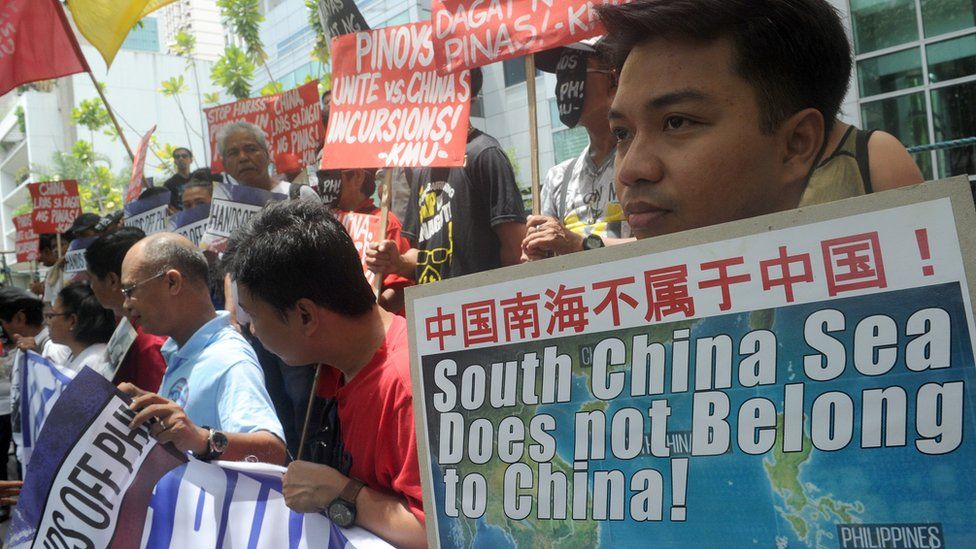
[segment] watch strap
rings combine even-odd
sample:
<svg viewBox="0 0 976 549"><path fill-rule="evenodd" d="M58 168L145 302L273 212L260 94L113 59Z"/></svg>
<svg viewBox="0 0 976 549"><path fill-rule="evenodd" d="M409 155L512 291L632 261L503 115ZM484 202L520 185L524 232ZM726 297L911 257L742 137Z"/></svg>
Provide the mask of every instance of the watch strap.
<svg viewBox="0 0 976 549"><path fill-rule="evenodd" d="M337 499L341 499L355 506L356 499L360 491L366 485L361 481L354 478L350 478L337 497Z"/></svg>

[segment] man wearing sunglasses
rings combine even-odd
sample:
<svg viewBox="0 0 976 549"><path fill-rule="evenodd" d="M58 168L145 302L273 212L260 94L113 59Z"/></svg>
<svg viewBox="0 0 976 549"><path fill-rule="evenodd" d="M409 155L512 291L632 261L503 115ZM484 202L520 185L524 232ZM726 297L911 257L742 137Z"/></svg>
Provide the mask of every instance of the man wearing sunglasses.
<svg viewBox="0 0 976 549"><path fill-rule="evenodd" d="M606 60L598 37L536 54L536 62L539 70L556 74L556 95L560 122L570 128L581 126L587 131L588 143L579 156L562 162L549 170L542 185L540 215L528 217L526 238L522 242L523 261L597 248L630 240L630 231L613 185L613 176L616 139L610 131L607 116L616 91L617 79Z"/></svg>
<svg viewBox="0 0 976 549"><path fill-rule="evenodd" d="M184 186L188 183L191 177L190 168L193 161L193 157L192 153L188 148L182 147L174 149L172 158L176 169L176 173L164 182L163 186L170 191L170 206L178 211L181 206L181 199Z"/></svg>
<svg viewBox="0 0 976 549"><path fill-rule="evenodd" d="M264 385L263 375L253 350L241 334L232 328L226 312L216 312L211 302L208 287L208 264L202 253L187 239L171 233L158 233L139 241L127 253L122 265L123 308L131 321L150 333L169 337L161 350L167 365L159 394L144 392L130 384L121 384L120 389L134 396L132 407L137 413L131 423L133 427L149 421L151 432L162 442L171 442L182 451L189 451L201 459L243 460L253 455L261 462L284 464L285 460L284 433Z"/></svg>

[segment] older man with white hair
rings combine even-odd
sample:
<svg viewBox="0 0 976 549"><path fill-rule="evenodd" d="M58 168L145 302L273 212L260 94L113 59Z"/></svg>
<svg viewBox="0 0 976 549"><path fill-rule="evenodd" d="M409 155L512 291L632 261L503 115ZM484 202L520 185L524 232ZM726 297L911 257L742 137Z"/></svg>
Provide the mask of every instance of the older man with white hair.
<svg viewBox="0 0 976 549"><path fill-rule="evenodd" d="M253 124L245 122L234 122L221 128L217 137L217 146L226 172L236 182L243 185L262 189L294 198L319 198L311 186L288 183L288 181L274 181L270 174L271 155L265 134L261 128Z"/></svg>

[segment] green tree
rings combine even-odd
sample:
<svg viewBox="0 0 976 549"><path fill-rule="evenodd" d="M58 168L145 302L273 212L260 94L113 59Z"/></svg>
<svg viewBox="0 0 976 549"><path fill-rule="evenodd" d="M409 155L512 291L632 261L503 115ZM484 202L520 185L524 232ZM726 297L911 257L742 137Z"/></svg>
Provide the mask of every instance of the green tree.
<svg viewBox="0 0 976 549"><path fill-rule="evenodd" d="M91 143L81 139L73 145L70 153L56 152L52 157L52 166L32 165L32 171L40 180L78 180L82 209L87 212L95 212L103 215L122 206L122 192L128 182L130 169L124 169L113 174L110 162L106 156L96 153Z"/></svg>
<svg viewBox="0 0 976 549"><path fill-rule="evenodd" d="M217 4L226 27L230 29L233 33L243 41L248 58L256 65L262 65L267 72L270 83L274 84L275 80L267 64L268 55L264 49L259 30L260 24L264 19L260 11L260 0L217 0Z"/></svg>
<svg viewBox="0 0 976 549"><path fill-rule="evenodd" d="M255 67L245 52L236 46L230 45L225 48L224 53L211 68L211 78L214 84L219 86L225 90L227 94L239 100L251 97L251 81L254 75Z"/></svg>
<svg viewBox="0 0 976 549"><path fill-rule="evenodd" d="M191 140L190 133L191 129L179 95L187 92L189 88L181 74L180 76L171 78L162 82L159 91L166 97L170 97L174 99L177 105L183 119L185 133L187 141L187 146L190 146ZM193 133L202 138L199 132L193 129Z"/></svg>
<svg viewBox="0 0 976 549"><path fill-rule="evenodd" d="M88 129L90 133L90 141L94 142L94 133L111 124L111 119L101 100L99 99L87 99L81 101L79 106L73 108L71 112L71 119L74 124Z"/></svg>
<svg viewBox="0 0 976 549"><path fill-rule="evenodd" d="M202 103L209 106L218 105L220 102L220 96L219 92L214 92L212 93L204 93L203 96Z"/></svg>
<svg viewBox="0 0 976 549"><path fill-rule="evenodd" d="M198 104L203 107L206 94L202 94L200 86L195 55L196 41L196 37L190 33L180 30L174 37L174 41L171 47L172 51L177 55L183 57L186 61L186 68L190 70L192 75L194 88L197 96ZM207 125L202 109L199 109L200 126L202 131L206 131ZM205 163L209 163L209 159L205 151L204 157ZM186 116L183 112L182 106L180 105L181 112L186 120ZM187 146L190 145L188 141Z"/></svg>

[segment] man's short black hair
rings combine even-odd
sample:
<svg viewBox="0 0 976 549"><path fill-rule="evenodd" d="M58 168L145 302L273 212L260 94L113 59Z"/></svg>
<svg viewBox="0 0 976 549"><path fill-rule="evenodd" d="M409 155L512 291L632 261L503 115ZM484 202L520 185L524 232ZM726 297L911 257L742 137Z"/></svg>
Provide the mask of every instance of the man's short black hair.
<svg viewBox="0 0 976 549"><path fill-rule="evenodd" d="M140 200L146 199L166 193L171 192L168 188L160 186L161 187L157 187L149 187L142 191L138 198Z"/></svg>
<svg viewBox="0 0 976 549"><path fill-rule="evenodd" d="M121 277L121 269L124 258L129 249L137 242L146 236L143 230L137 227L124 227L98 238L89 245L85 253L88 270L99 279L103 279L111 272Z"/></svg>
<svg viewBox="0 0 976 549"><path fill-rule="evenodd" d="M199 177L194 175L185 185L183 189L184 194L188 189L195 188L203 188L208 190L212 197L213 191L213 182L208 179L203 177Z"/></svg>
<svg viewBox="0 0 976 549"><path fill-rule="evenodd" d="M633 47L654 39L685 38L702 41L728 38L733 45L733 69L754 88L761 115L760 127L764 133L770 134L786 119L805 108L816 108L822 115L828 133L846 93L852 65L851 48L836 10L825 0L639 0L615 6L606 4L596 8L607 31L607 43L613 53L614 64L620 69Z"/></svg>
<svg viewBox="0 0 976 549"><path fill-rule="evenodd" d="M192 160L193 156L193 155L192 151L185 147L178 147L173 149L172 154L175 156L176 153L180 151L184 151L189 155Z"/></svg>
<svg viewBox="0 0 976 549"><path fill-rule="evenodd" d="M294 306L299 299L307 298L318 305L345 316L357 316L367 313L375 305L375 297L364 275L358 252L343 226L324 205L312 200L289 200L270 205L255 217L252 222L231 236L226 255L226 270L256 297L268 303L283 314Z"/></svg>
<svg viewBox="0 0 976 549"><path fill-rule="evenodd" d="M5 287L0 289L0 319L6 322L11 321L16 314L22 310L25 314L25 322L29 325L39 327L43 325L43 303L40 298L22 289L14 287Z"/></svg>
<svg viewBox="0 0 976 549"><path fill-rule="evenodd" d="M115 317L113 312L102 307L87 282L77 282L65 286L58 295L62 306L62 313L75 315L77 320L73 334L75 339L86 345L91 345L99 343L107 343L115 330Z"/></svg>

